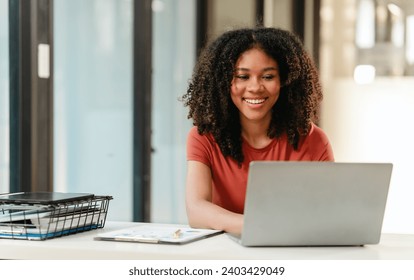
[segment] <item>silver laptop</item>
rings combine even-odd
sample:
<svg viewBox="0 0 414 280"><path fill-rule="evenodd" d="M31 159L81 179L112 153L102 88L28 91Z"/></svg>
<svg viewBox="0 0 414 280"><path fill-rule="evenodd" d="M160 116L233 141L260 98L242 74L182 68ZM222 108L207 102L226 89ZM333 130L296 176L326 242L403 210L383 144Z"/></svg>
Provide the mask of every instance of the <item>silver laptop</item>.
<svg viewBox="0 0 414 280"><path fill-rule="evenodd" d="M324 162L295 162L257 161L250 164L247 187L244 217L244 226L239 242L245 246L347 246L371 244L379 243L392 170L392 163L346 163Z"/></svg>

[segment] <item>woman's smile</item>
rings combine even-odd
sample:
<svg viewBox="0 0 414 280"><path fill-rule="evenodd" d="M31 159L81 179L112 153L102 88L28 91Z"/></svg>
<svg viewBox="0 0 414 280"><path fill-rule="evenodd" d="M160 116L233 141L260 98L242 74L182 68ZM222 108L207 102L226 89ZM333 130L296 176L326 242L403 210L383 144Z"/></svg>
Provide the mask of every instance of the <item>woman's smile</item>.
<svg viewBox="0 0 414 280"><path fill-rule="evenodd" d="M267 99L268 98L253 99L255 98L242 98L243 100L244 101L249 104L255 104L255 105L264 103Z"/></svg>

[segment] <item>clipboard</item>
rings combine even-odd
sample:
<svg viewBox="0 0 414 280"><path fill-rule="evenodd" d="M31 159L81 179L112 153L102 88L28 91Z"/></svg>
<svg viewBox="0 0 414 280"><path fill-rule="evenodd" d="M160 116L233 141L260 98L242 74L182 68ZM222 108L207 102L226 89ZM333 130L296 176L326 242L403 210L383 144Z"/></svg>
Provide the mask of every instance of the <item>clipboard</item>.
<svg viewBox="0 0 414 280"><path fill-rule="evenodd" d="M132 242L138 243L161 244L167 244L178 245L185 244L224 233L220 230L191 228L187 225L165 225L146 223L142 224L134 227L98 234L94 239L100 241L109 241Z"/></svg>

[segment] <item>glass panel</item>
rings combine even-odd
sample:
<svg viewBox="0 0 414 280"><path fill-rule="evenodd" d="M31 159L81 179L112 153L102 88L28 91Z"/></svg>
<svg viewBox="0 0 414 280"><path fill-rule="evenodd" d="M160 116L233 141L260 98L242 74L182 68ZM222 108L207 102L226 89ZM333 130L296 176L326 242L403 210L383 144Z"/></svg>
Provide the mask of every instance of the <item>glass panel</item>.
<svg viewBox="0 0 414 280"><path fill-rule="evenodd" d="M9 191L9 51L9 34L8 30L9 26L8 21L9 21L8 14L8 0L0 0L0 193Z"/></svg>
<svg viewBox="0 0 414 280"><path fill-rule="evenodd" d="M81 0L61 0L54 2L54 122L54 186L56 191L89 192L98 195L113 195L108 216L109 220L132 221L132 83L132 10L132 1L102 0L87 1Z"/></svg>
<svg viewBox="0 0 414 280"><path fill-rule="evenodd" d="M192 71L195 59L195 5L196 1L190 0L170 0L166 1L156 0L153 3L153 61L152 132L152 143L154 150L152 157L151 194L151 221L156 222L186 222L184 192L186 168L186 155L185 150L187 133L192 123L186 118L187 110L178 99L186 90Z"/></svg>

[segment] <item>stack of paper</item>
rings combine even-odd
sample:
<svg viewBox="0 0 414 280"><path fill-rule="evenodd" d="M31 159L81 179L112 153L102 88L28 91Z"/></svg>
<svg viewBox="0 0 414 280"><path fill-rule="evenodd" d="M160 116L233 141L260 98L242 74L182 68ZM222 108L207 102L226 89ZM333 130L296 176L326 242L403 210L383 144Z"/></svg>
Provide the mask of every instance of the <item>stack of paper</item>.
<svg viewBox="0 0 414 280"><path fill-rule="evenodd" d="M23 239L44 239L90 229L97 226L100 218L100 210L94 207L88 207L88 208L72 206L57 209L54 207L38 207L37 209L33 206L26 207L18 206L10 206L5 209L4 206L0 214L0 237L6 238Z"/></svg>

